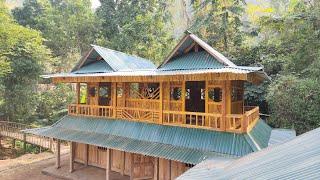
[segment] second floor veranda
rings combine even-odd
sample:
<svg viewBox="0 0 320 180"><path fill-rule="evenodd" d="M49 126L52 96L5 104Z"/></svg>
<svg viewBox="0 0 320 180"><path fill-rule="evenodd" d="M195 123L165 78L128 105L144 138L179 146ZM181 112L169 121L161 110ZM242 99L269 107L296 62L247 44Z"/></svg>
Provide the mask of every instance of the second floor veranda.
<svg viewBox="0 0 320 180"><path fill-rule="evenodd" d="M161 125L181 126L191 128L200 128L221 131L241 133L249 132L252 129L259 118L259 107L244 106L243 95L243 81L184 81L182 82L136 83L127 83L123 82L119 83L114 82L94 83L77 83L77 103L69 105L68 110L69 115L99 117L160 124Z"/></svg>

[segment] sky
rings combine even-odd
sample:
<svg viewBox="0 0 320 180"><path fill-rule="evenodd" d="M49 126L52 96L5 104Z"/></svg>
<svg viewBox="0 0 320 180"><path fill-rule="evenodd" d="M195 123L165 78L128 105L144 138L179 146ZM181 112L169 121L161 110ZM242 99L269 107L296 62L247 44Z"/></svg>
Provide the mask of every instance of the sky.
<svg viewBox="0 0 320 180"><path fill-rule="evenodd" d="M100 1L98 0L91 0L92 4L92 8L95 9L100 6Z"/></svg>

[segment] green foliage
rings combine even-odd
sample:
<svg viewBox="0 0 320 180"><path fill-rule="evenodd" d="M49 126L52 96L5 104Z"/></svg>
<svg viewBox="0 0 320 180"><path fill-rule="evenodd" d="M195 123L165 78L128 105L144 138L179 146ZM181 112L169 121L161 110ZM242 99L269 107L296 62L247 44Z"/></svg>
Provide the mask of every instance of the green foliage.
<svg viewBox="0 0 320 180"><path fill-rule="evenodd" d="M55 71L59 72L64 71L64 72L69 71L74 63L78 60L76 57L86 52L97 37L100 29L99 21L97 21L94 13L91 9L91 5L90 0L59 0L55 1L47 0L27 0L23 2L23 7L14 9L13 14L16 20L22 25L41 31L46 40L45 43L52 51L55 58L56 56L56 61L53 65ZM65 64L67 59L68 64Z"/></svg>
<svg viewBox="0 0 320 180"><path fill-rule="evenodd" d="M168 9L168 2L164 0L153 1L143 0L132 1L130 0L119 1L109 0L101 0L101 5L97 10L97 15L101 21L102 25L102 36L100 40L101 44L110 48L125 52L130 54L134 54L139 56L153 60L155 63L159 64L168 53L172 47L172 31L170 25L170 15Z"/></svg>
<svg viewBox="0 0 320 180"><path fill-rule="evenodd" d="M75 93L70 85L62 84L57 84L56 86L48 85L41 85L43 86L47 86L40 92L39 93L37 109L36 108L37 115L36 119L39 119L41 124L52 124L63 116L67 113L66 105L70 104L75 101L75 97L76 97Z"/></svg>
<svg viewBox="0 0 320 180"><path fill-rule="evenodd" d="M320 96L319 81L311 78L301 79L291 75L280 77L269 86L269 91L267 99L273 113L272 117L270 122L276 127L295 128L298 134L311 130L320 126L320 113L319 109L320 105Z"/></svg>
<svg viewBox="0 0 320 180"><path fill-rule="evenodd" d="M44 67L45 61L50 62L50 51L42 44L43 40L39 32L22 26L15 23L3 3L0 6L1 13L0 14L0 21L2 25L0 27L0 59L5 59L9 64L10 73L5 75L1 79L2 89L1 87L2 103L3 103L1 108L5 115L14 120L25 119L29 119L35 111L35 107L36 101L36 93L34 93L38 77Z"/></svg>

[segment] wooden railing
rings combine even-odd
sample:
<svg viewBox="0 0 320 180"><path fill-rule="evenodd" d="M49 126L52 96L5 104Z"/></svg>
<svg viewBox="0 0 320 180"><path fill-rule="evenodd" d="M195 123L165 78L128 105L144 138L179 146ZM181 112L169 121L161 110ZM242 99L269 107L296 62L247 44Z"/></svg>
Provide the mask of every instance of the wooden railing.
<svg viewBox="0 0 320 180"><path fill-rule="evenodd" d="M244 108L245 113L243 114L230 114L226 115L226 131L231 132L235 132L239 133L244 132L249 132L254 126L258 120L259 118L259 107L250 107L248 106Z"/></svg>
<svg viewBox="0 0 320 180"><path fill-rule="evenodd" d="M161 124L178 126L191 127L224 131L239 133L247 132L251 130L254 126L259 118L259 107L244 107L244 114L228 114L224 116L220 113L205 113L193 112L171 111L165 110L161 111L147 108L146 109L126 107L116 107L115 109L111 106L82 105L78 104L73 104L68 107L69 114L74 115L90 116L99 117L106 117L117 118L127 120L140 121Z"/></svg>
<svg viewBox="0 0 320 180"><path fill-rule="evenodd" d="M172 125L184 126L191 127L197 127L208 128L218 130L222 130L222 115L220 114L211 114L205 113L191 112L171 111L163 111L163 124Z"/></svg>
<svg viewBox="0 0 320 180"><path fill-rule="evenodd" d="M87 116L104 117L113 117L113 107L111 106L104 106L90 105L72 104L68 106L68 113L72 115L80 115Z"/></svg>
<svg viewBox="0 0 320 180"><path fill-rule="evenodd" d="M159 119L159 111L152 110L146 109L131 108L125 107L117 107L116 110L116 118L133 120L138 121L143 121L155 123L158 123Z"/></svg>

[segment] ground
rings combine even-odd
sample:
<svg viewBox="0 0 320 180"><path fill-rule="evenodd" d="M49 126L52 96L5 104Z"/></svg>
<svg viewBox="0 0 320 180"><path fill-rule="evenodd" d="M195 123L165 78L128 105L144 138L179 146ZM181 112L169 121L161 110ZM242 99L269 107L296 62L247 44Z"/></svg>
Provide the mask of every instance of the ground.
<svg viewBox="0 0 320 180"><path fill-rule="evenodd" d="M44 152L36 154L27 154L16 157L17 155L16 151L20 151L19 148L14 150L10 149L11 147L11 141L7 140L2 141L2 146L0 149L0 153L3 160L0 160L0 180L23 180L27 179L38 180L54 180L65 179L86 180L90 179L99 180L105 180L105 169L98 168L90 166L85 166L81 164L75 163L75 170L73 173L69 173L69 148L65 146L61 146L61 168L57 169L55 167L55 155L50 152ZM118 173L112 171L110 179L115 180L128 180L131 179L127 176L122 176Z"/></svg>
<svg viewBox="0 0 320 180"><path fill-rule="evenodd" d="M0 152L0 180L17 180L26 179L39 180L44 180L42 179L51 180L58 178L53 178L42 174L41 172L44 167L54 166L55 160L53 153L49 152L45 152L37 154L27 154L21 155L23 150L18 147L14 149L12 147L12 140L8 139L2 139L1 143ZM69 156L65 153L67 153L68 148L61 149L62 157Z"/></svg>

